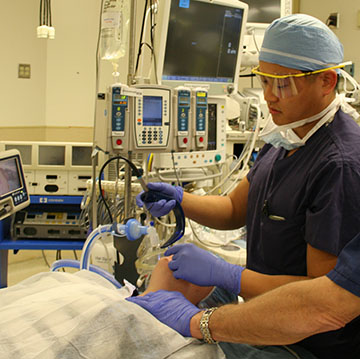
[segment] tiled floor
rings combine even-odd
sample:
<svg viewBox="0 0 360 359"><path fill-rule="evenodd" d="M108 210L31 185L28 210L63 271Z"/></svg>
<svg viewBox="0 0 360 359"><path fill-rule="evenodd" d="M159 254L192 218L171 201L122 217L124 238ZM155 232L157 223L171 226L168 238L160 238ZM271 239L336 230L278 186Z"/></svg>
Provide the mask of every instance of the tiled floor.
<svg viewBox="0 0 360 359"><path fill-rule="evenodd" d="M9 251L8 278L8 286L11 286L31 276L40 272L49 271L49 268L45 260L41 251L29 251L23 250L15 254L11 251ZM50 266L56 259L56 251L44 251L45 257ZM63 259L74 259L75 257L73 251L62 251L61 254ZM78 259L81 255L81 251L76 251ZM68 271L75 271L70 269L65 270Z"/></svg>

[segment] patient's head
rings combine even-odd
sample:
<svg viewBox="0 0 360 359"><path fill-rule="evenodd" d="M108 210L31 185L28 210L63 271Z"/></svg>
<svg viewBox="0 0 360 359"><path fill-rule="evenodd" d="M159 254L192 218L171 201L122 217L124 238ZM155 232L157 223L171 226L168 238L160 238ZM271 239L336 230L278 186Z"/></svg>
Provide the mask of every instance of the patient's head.
<svg viewBox="0 0 360 359"><path fill-rule="evenodd" d="M162 257L157 264L153 271L151 275L150 282L146 290L142 295L159 290L177 291L182 293L188 300L194 304L198 303L209 294L213 287L201 287L181 279L177 279L173 276L173 272L169 269L168 264L171 260L172 256L167 257Z"/></svg>

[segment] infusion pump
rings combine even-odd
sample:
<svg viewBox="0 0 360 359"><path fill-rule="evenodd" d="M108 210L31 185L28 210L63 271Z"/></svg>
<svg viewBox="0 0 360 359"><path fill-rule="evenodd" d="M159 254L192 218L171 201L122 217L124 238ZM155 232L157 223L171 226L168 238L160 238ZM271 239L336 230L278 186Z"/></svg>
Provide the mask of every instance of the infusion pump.
<svg viewBox="0 0 360 359"><path fill-rule="evenodd" d="M155 152L167 153L174 152L205 151L214 148L209 148L215 139L211 140L211 120L207 90L199 87L194 88L180 87L174 89L166 86L152 85L136 85L131 87L121 84L115 84L110 86L106 94L102 94L98 96L94 136L94 144L111 154L132 152L132 153Z"/></svg>
<svg viewBox="0 0 360 359"><path fill-rule="evenodd" d="M94 143L110 153L144 152L169 151L172 149L172 98L172 91L169 87L162 86L140 85L131 87L121 84L115 84L109 87L107 94L103 97L98 98L98 108L95 125ZM106 123L107 130L104 129Z"/></svg>
<svg viewBox="0 0 360 359"><path fill-rule="evenodd" d="M171 150L172 142L172 138L170 137L172 130L171 115L172 107L172 90L169 88L160 86L154 87L150 85L146 86L142 85L140 88L142 92L142 96L136 97L134 99L134 108L133 113L134 117L132 122L134 135L134 149L150 149L151 151L162 150Z"/></svg>

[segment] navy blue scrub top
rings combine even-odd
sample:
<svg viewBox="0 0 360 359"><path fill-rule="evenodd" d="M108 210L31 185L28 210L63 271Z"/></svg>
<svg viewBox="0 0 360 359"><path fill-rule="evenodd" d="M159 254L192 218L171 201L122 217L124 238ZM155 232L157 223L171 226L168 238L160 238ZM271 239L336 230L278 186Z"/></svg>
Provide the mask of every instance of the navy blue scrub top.
<svg viewBox="0 0 360 359"><path fill-rule="evenodd" d="M262 273L274 275L307 275L306 251L308 243L315 248L338 256L341 251L360 231L360 126L339 109L332 122L320 128L307 142L305 146L301 147L292 155L287 158L287 151L281 148L277 149L270 145L264 146L247 177L250 183L247 213L247 268ZM298 343L309 350L320 359L360 358L360 316L342 329L312 336Z"/></svg>
<svg viewBox="0 0 360 359"><path fill-rule="evenodd" d="M343 288L357 296L360 297L360 232L343 250L339 256L336 266L327 276L334 282Z"/></svg>
<svg viewBox="0 0 360 359"><path fill-rule="evenodd" d="M306 256L307 244L337 256L343 248L360 230L360 126L340 109L331 123L320 128L307 142L305 146L301 147L292 155L287 158L287 151L281 148L275 148L268 144L264 146L247 177L250 183L247 213L247 268L262 273L276 275L307 275Z"/></svg>

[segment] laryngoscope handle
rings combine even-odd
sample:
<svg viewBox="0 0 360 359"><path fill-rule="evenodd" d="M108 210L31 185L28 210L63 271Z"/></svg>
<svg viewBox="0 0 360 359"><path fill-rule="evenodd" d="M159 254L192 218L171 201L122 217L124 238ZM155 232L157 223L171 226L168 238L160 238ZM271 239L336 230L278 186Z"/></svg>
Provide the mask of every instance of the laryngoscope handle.
<svg viewBox="0 0 360 359"><path fill-rule="evenodd" d="M185 216L182 208L180 203L176 200L176 204L172 211L175 215L176 225L174 232L170 238L170 239L165 242L160 248L164 248L169 246L177 241L184 235L185 223ZM156 202L163 199L168 200L173 200L173 198L161 192L152 190L144 191L140 198L144 202Z"/></svg>

